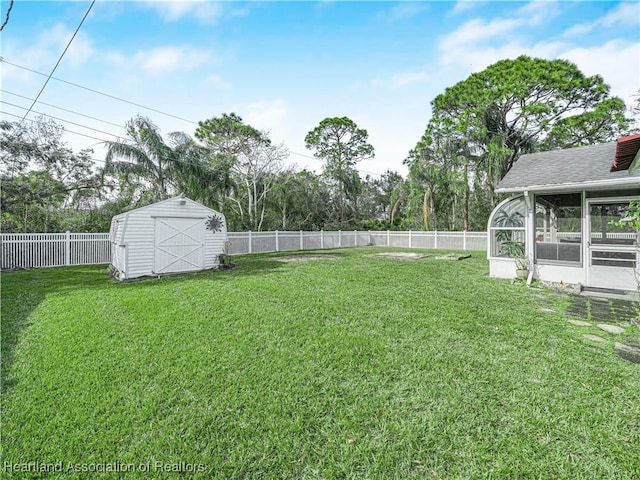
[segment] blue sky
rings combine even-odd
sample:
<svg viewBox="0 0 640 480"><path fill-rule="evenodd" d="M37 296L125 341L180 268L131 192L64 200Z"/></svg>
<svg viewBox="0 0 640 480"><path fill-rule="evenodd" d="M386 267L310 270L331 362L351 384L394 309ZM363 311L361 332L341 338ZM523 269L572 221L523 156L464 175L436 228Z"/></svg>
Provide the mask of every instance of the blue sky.
<svg viewBox="0 0 640 480"><path fill-rule="evenodd" d="M378 174L390 169L406 173L402 161L421 136L430 116L430 101L447 87L499 60L525 54L551 59L562 58L572 61L587 75L601 74L614 93L629 103L640 86L640 2L416 2L347 2L341 1L301 2L122 2L98 0L53 76L195 122L234 111L248 123L269 131L274 142L283 142L292 151L288 162L320 172L322 165L304 146L304 136L325 117L348 116L368 132L377 157L359 163L361 172ZM124 133L121 126L136 113L148 116L166 133L178 130L193 134L196 125L51 80L42 94L34 109L102 132L62 122L69 129L95 138L68 133L65 138L76 149L92 145L97 159L105 157L98 140L110 140ZM49 74L91 2L42 2L17 0L1 37L1 54L6 61ZM44 83L45 77L2 63L2 117L10 121L22 116ZM92 120L51 106L64 108L105 121ZM2 0L2 19L10 2Z"/></svg>

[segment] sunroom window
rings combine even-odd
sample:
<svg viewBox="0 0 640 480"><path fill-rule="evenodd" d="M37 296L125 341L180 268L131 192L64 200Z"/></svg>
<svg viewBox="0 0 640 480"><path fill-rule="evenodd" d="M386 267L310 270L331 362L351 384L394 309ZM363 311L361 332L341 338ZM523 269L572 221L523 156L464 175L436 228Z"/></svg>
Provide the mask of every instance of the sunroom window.
<svg viewBox="0 0 640 480"><path fill-rule="evenodd" d="M582 220L581 193L571 194L536 195L536 234L535 250L536 262L545 263L581 263L582 249Z"/></svg>
<svg viewBox="0 0 640 480"><path fill-rule="evenodd" d="M525 232L526 206L524 197L520 196L509 199L498 206L491 216L490 227L490 246L491 256L496 257L516 258L525 256Z"/></svg>

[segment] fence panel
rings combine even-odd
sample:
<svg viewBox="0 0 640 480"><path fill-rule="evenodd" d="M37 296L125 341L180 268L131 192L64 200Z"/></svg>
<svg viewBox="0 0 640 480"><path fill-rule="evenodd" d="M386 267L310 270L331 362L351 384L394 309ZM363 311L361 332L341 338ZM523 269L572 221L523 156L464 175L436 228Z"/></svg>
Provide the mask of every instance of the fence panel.
<svg viewBox="0 0 640 480"><path fill-rule="evenodd" d="M303 245L304 249L320 249L324 248L323 241L324 232L302 232L303 240Z"/></svg>
<svg viewBox="0 0 640 480"><path fill-rule="evenodd" d="M273 232L228 232L229 243L228 254L264 253L278 251L295 251L311 249L327 249L368 245L396 247L484 251L487 247L487 232L434 232L412 231L322 231L318 232L290 231L277 231ZM68 233L0 234L0 268L5 269L97 264L109 263L111 258L111 247L108 233Z"/></svg>
<svg viewBox="0 0 640 480"><path fill-rule="evenodd" d="M66 233L10 234L0 234L0 268L4 269L19 268L33 268L72 265L81 265L109 263L111 255L110 250L109 233L88 234L84 233L78 234L68 232Z"/></svg>
<svg viewBox="0 0 640 480"><path fill-rule="evenodd" d="M388 246L395 247L409 247L409 232L393 231L389 233L389 239Z"/></svg>
<svg viewBox="0 0 640 480"><path fill-rule="evenodd" d="M70 236L70 265L98 264L109 263L111 260L111 245L109 241L109 234L95 233L72 233Z"/></svg>

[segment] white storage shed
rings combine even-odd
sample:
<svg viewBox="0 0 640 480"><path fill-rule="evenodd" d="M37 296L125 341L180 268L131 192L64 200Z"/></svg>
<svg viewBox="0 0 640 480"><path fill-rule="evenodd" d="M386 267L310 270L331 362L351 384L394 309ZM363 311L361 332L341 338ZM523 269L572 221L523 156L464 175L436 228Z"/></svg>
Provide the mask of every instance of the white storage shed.
<svg viewBox="0 0 640 480"><path fill-rule="evenodd" d="M227 239L226 219L223 214L181 195L124 213L113 217L110 230L110 236L112 259L112 267L116 270L115 275L118 279L123 280L146 276L195 271L218 267L220 263L220 255L224 252Z"/></svg>

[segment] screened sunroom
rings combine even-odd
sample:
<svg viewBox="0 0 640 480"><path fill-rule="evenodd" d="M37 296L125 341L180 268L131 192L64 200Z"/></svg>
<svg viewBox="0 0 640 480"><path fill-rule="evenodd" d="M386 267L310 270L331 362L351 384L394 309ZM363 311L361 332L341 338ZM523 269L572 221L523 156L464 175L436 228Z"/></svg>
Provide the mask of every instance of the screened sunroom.
<svg viewBox="0 0 640 480"><path fill-rule="evenodd" d="M640 200L640 172L629 173L628 168L640 149L640 134L606 144L562 150L523 155L498 185L497 192L513 194L493 209L488 222L490 275L494 277L514 278L517 269L528 269L536 279L582 285L586 287L622 290L637 290L640 277L640 250L637 232L619 220L630 217L631 204Z"/></svg>

